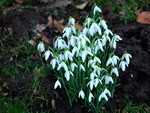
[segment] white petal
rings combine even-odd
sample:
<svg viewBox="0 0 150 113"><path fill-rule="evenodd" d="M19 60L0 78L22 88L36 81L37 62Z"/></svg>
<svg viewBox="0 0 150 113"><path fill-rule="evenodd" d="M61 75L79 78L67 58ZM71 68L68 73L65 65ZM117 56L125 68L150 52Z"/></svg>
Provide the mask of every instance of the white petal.
<svg viewBox="0 0 150 113"><path fill-rule="evenodd" d="M102 12L100 8L97 6L95 6L93 12L94 16L95 15L97 11L101 13Z"/></svg>
<svg viewBox="0 0 150 113"><path fill-rule="evenodd" d="M59 80L58 79L55 83L54 88L55 89L59 86L61 89L61 84Z"/></svg>

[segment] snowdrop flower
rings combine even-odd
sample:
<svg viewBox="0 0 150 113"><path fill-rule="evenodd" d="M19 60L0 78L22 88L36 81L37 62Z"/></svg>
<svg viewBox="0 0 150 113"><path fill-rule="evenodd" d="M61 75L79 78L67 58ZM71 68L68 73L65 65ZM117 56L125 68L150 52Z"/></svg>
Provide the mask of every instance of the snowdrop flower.
<svg viewBox="0 0 150 113"><path fill-rule="evenodd" d="M90 86L90 89L93 90L94 82L91 78L90 82L88 82L87 86L91 85Z"/></svg>
<svg viewBox="0 0 150 113"><path fill-rule="evenodd" d="M108 100L108 99L104 91L102 94L101 92L101 96L100 94L98 101L99 100L100 102L103 97L107 102Z"/></svg>
<svg viewBox="0 0 150 113"><path fill-rule="evenodd" d="M82 33L85 35L88 33L88 28L84 27L86 28L84 28Z"/></svg>
<svg viewBox="0 0 150 113"><path fill-rule="evenodd" d="M102 46L105 46L107 41L107 36L103 35L102 38Z"/></svg>
<svg viewBox="0 0 150 113"><path fill-rule="evenodd" d="M66 46L67 46L65 41L63 39L59 38L55 41L55 49L57 46L59 50L60 49L66 48Z"/></svg>
<svg viewBox="0 0 150 113"><path fill-rule="evenodd" d="M86 23L84 24L89 26L91 21L91 18L87 18L86 21L88 22L84 22Z"/></svg>
<svg viewBox="0 0 150 113"><path fill-rule="evenodd" d="M114 66L114 63L112 58L109 58L106 64L106 66L107 66L111 64Z"/></svg>
<svg viewBox="0 0 150 113"><path fill-rule="evenodd" d="M115 73L117 77L119 76L118 69L117 68L113 68L111 71L111 76L113 72L114 73Z"/></svg>
<svg viewBox="0 0 150 113"><path fill-rule="evenodd" d="M90 27L89 32L91 36L94 36L95 33L98 32L100 36L102 34L101 31L100 27L94 22L94 24L93 22L91 26Z"/></svg>
<svg viewBox="0 0 150 113"><path fill-rule="evenodd" d="M71 28L69 27L67 27L63 29L63 33L64 33L62 37L64 38L65 37L69 38L69 36L71 32Z"/></svg>
<svg viewBox="0 0 150 113"><path fill-rule="evenodd" d="M92 98L94 98L93 94L91 92L89 95L88 101L89 100L90 103L92 100Z"/></svg>
<svg viewBox="0 0 150 113"><path fill-rule="evenodd" d="M85 50L87 54L89 54L90 56L94 56L93 55L90 51L86 50Z"/></svg>
<svg viewBox="0 0 150 113"><path fill-rule="evenodd" d="M75 47L75 36L71 36L70 39L69 41L68 39L68 44L72 46L73 47Z"/></svg>
<svg viewBox="0 0 150 113"><path fill-rule="evenodd" d="M91 80L94 81L94 77L98 77L97 76L93 71L90 75Z"/></svg>
<svg viewBox="0 0 150 113"><path fill-rule="evenodd" d="M69 24L70 23L73 25L75 25L75 19L74 18L70 18L69 20Z"/></svg>
<svg viewBox="0 0 150 113"><path fill-rule="evenodd" d="M125 71L125 64L128 68L128 63L124 61L121 61L119 65L119 67L123 70L121 71Z"/></svg>
<svg viewBox="0 0 150 113"><path fill-rule="evenodd" d="M104 34L106 34L108 37L110 33L113 37L113 34L111 30L107 29L105 29Z"/></svg>
<svg viewBox="0 0 150 113"><path fill-rule="evenodd" d="M82 89L82 87L78 95L78 98L82 97L80 98L84 99L85 95L85 94Z"/></svg>
<svg viewBox="0 0 150 113"><path fill-rule="evenodd" d="M107 29L107 25L105 21L103 20L101 20L99 24L100 25L102 25L104 29Z"/></svg>
<svg viewBox="0 0 150 113"><path fill-rule="evenodd" d="M104 93L109 95L110 97L111 95L110 91L106 88L105 87Z"/></svg>
<svg viewBox="0 0 150 113"><path fill-rule="evenodd" d="M67 70L68 72L68 68L66 64L64 63L66 62L61 62L58 66L57 71L61 69L63 66L66 72Z"/></svg>
<svg viewBox="0 0 150 113"><path fill-rule="evenodd" d="M101 64L101 60L97 57L95 55L94 60L95 65L97 61L99 63Z"/></svg>
<svg viewBox="0 0 150 113"><path fill-rule="evenodd" d="M112 48L116 49L116 42L113 38L110 42L110 47L114 47Z"/></svg>
<svg viewBox="0 0 150 113"><path fill-rule="evenodd" d="M72 72L70 71L66 71L65 73L65 77L68 82L70 79L70 73L73 77L74 76Z"/></svg>
<svg viewBox="0 0 150 113"><path fill-rule="evenodd" d="M78 55L82 57L82 61L84 62L86 58L86 56L87 54L85 50L83 51Z"/></svg>
<svg viewBox="0 0 150 113"><path fill-rule="evenodd" d="M95 15L97 11L101 13L102 12L100 8L97 6L95 6L93 12L94 16Z"/></svg>
<svg viewBox="0 0 150 113"><path fill-rule="evenodd" d="M55 89L59 86L61 89L61 84L59 80L58 79L55 83L54 88Z"/></svg>
<svg viewBox="0 0 150 113"><path fill-rule="evenodd" d="M108 85L110 81L112 84L114 83L112 77L107 75L105 77L105 84L107 84Z"/></svg>
<svg viewBox="0 0 150 113"><path fill-rule="evenodd" d="M55 68L56 64L56 59L52 59L50 63L51 66L52 64L53 70Z"/></svg>
<svg viewBox="0 0 150 113"><path fill-rule="evenodd" d="M104 52L101 41L100 40L102 39L97 39L95 42L95 46L98 45L102 52L103 50Z"/></svg>
<svg viewBox="0 0 150 113"><path fill-rule="evenodd" d="M95 89L97 87L99 83L102 84L101 80L98 78L97 77L94 81L94 83Z"/></svg>
<svg viewBox="0 0 150 113"><path fill-rule="evenodd" d="M119 41L123 39L118 35L115 34L114 36L114 40L117 41Z"/></svg>
<svg viewBox="0 0 150 113"><path fill-rule="evenodd" d="M123 60L125 58L128 65L130 63L130 59L128 59L133 57L128 53L126 53L122 56Z"/></svg>
<svg viewBox="0 0 150 113"><path fill-rule="evenodd" d="M76 34L76 30L75 26L71 26L71 30L72 30L74 34Z"/></svg>
<svg viewBox="0 0 150 113"><path fill-rule="evenodd" d="M76 58L79 54L79 49L75 46L72 50L72 55L74 56L76 52Z"/></svg>
<svg viewBox="0 0 150 113"><path fill-rule="evenodd" d="M93 63L95 62L93 60L89 60L88 63L88 67Z"/></svg>
<svg viewBox="0 0 150 113"><path fill-rule="evenodd" d="M120 60L118 56L114 55L112 58L112 59L114 63L114 65L117 65L117 60Z"/></svg>
<svg viewBox="0 0 150 113"><path fill-rule="evenodd" d="M64 55L63 54L59 54L59 56L58 56L60 61L62 61L64 59Z"/></svg>
<svg viewBox="0 0 150 113"><path fill-rule="evenodd" d="M71 68L73 73L74 71L75 66L77 69L78 67L75 63L71 63Z"/></svg>
<svg viewBox="0 0 150 113"><path fill-rule="evenodd" d="M65 58L67 61L69 57L70 61L74 60L72 58L73 56L71 52L67 50L66 52L65 50Z"/></svg>
<svg viewBox="0 0 150 113"><path fill-rule="evenodd" d="M81 68L84 72L85 70L85 69L83 65L81 63L80 65L80 70Z"/></svg>
<svg viewBox="0 0 150 113"><path fill-rule="evenodd" d="M49 50L47 50L44 55L45 55L45 60L47 61L51 53L52 57L54 56L52 52Z"/></svg>
<svg viewBox="0 0 150 113"><path fill-rule="evenodd" d="M40 42L37 47L38 51L43 52L45 51L44 43L42 42Z"/></svg>

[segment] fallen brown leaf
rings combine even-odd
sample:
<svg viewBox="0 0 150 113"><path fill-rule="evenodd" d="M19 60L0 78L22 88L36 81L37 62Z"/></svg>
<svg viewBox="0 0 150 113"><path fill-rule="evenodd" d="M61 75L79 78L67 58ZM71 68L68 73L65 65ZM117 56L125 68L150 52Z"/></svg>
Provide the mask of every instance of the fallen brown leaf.
<svg viewBox="0 0 150 113"><path fill-rule="evenodd" d="M62 19L58 21L61 25L64 21L64 19Z"/></svg>
<svg viewBox="0 0 150 113"><path fill-rule="evenodd" d="M22 4L23 2L23 0L16 0L17 3Z"/></svg>
<svg viewBox="0 0 150 113"><path fill-rule="evenodd" d="M43 24L36 24L36 30L40 32L41 32L46 29L47 25Z"/></svg>
<svg viewBox="0 0 150 113"><path fill-rule="evenodd" d="M3 97L7 96L9 94L7 93L2 93Z"/></svg>
<svg viewBox="0 0 150 113"><path fill-rule="evenodd" d="M78 9L79 9L83 10L87 5L89 1L89 0L79 5L74 6Z"/></svg>
<svg viewBox="0 0 150 113"><path fill-rule="evenodd" d="M62 32L65 27L57 21L55 19L54 21L54 25L58 30L61 34Z"/></svg>
<svg viewBox="0 0 150 113"><path fill-rule="evenodd" d="M76 23L75 24L76 30L81 31L83 30L82 24L81 26L78 22Z"/></svg>
<svg viewBox="0 0 150 113"><path fill-rule="evenodd" d="M10 26L8 29L9 35L13 34L13 30Z"/></svg>
<svg viewBox="0 0 150 113"><path fill-rule="evenodd" d="M48 18L48 22L47 25L52 25L53 21L52 22L52 18L51 14Z"/></svg>
<svg viewBox="0 0 150 113"><path fill-rule="evenodd" d="M150 24L150 12L140 12L142 13L138 13L137 16L137 22L144 24Z"/></svg>
<svg viewBox="0 0 150 113"><path fill-rule="evenodd" d="M2 91L2 87L0 87L0 93Z"/></svg>
<svg viewBox="0 0 150 113"><path fill-rule="evenodd" d="M73 17L76 21L79 21L80 17L79 16L75 14Z"/></svg>
<svg viewBox="0 0 150 113"><path fill-rule="evenodd" d="M150 108L146 107L144 107L144 108L146 112L146 113L150 113Z"/></svg>
<svg viewBox="0 0 150 113"><path fill-rule="evenodd" d="M63 8L67 7L69 5L73 3L70 1L56 1L55 3L50 6L50 8L54 7Z"/></svg>
<svg viewBox="0 0 150 113"><path fill-rule="evenodd" d="M42 42L43 41L46 43L50 43L49 40L45 35L41 34L42 38Z"/></svg>
<svg viewBox="0 0 150 113"><path fill-rule="evenodd" d="M36 46L36 42L33 40L29 40L29 44L31 44L34 48Z"/></svg>
<svg viewBox="0 0 150 113"><path fill-rule="evenodd" d="M52 99L51 102L52 108L53 106L53 111L56 112L56 103L54 99Z"/></svg>

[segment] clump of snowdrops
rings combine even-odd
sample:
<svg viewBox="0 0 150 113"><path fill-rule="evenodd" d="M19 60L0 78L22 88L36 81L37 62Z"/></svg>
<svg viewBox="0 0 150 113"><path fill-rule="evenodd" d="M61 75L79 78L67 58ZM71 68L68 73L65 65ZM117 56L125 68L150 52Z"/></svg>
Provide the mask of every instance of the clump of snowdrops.
<svg viewBox="0 0 150 113"><path fill-rule="evenodd" d="M49 60L48 59L50 55L54 58L50 62L49 67L54 70L57 81L55 82L54 89L59 88L63 85L65 89L69 99L71 106L73 101L78 102L79 99L81 99L85 107L94 113L98 113L102 108L109 98L113 96L114 88L116 85L116 81L119 74L119 70L125 71L129 64L132 57L129 53L125 52L120 59L115 53L116 48L118 40L119 41L123 39L115 33L114 35L110 29L109 31L107 24L103 19L99 17L97 19L97 14L101 13L101 9L95 5L93 12L93 18L87 17L83 25L83 31L76 31L75 24L75 18L69 18L68 27L64 28L62 36L57 36L54 45L54 49L50 48L46 52L45 51L43 42L39 43L38 48L41 52L45 52L45 55L45 60Z"/></svg>

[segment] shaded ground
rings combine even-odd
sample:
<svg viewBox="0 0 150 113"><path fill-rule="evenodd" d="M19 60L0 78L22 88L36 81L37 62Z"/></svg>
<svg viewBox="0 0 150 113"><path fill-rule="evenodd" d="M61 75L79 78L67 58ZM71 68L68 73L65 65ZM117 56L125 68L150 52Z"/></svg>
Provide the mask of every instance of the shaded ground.
<svg viewBox="0 0 150 113"><path fill-rule="evenodd" d="M113 19L107 18L107 15L103 15L106 16L107 23L112 25L115 28L111 29L114 33L115 33L121 36L123 40L119 42L117 46L116 53L118 56L123 54L125 50L126 51L132 55L133 59L131 59L131 62L129 66L126 70L125 72L120 72L120 76L118 78L118 83L121 83L121 85L115 88L115 92L113 98L109 100L109 102L114 110L119 108L124 109L126 100L125 96L127 96L130 100L134 100L136 102L141 102L142 100L148 105L150 105L150 81L150 72L149 74L150 68L150 25L146 25L137 23L130 23L126 25L122 22L116 20L118 19ZM36 26L37 23L46 24L47 22L47 16L40 14L33 10L27 9L23 9L20 11L16 11L11 13L6 16L6 21L2 23L3 27L1 34L4 30L5 27L6 29L10 27L13 29L13 35L16 39L20 39L23 35L23 34L28 32L30 40L31 38L33 21L34 22ZM59 113L85 113L85 112L81 107L81 103L74 103L72 107L69 106L69 104L67 96L64 89L59 89L55 91L53 90L53 86L56 79L53 75L48 74L46 79L40 79L43 90L47 96L47 100L49 98L55 97L56 101L56 111ZM33 76L29 76L28 74L25 74L25 79L22 79L22 77L17 77L16 83L12 82L10 82L10 77L2 78L3 83L4 82L8 82L9 80L9 88L11 89L13 98L18 97L22 98L20 97L23 95L19 95L20 92L28 88L28 83L31 83L33 79ZM46 109L51 108L51 104L49 101L48 106L46 103L39 99L35 100L35 101L37 109ZM54 35L48 28L45 32L46 32L48 37L49 37L50 42L50 46L52 46L52 42ZM107 104L106 107L107 108L110 113L111 111L109 104ZM46 107L40 107L40 106L42 102ZM1 58L0 62L4 62ZM1 86L3 84L1 83L0 83ZM4 59L7 60L9 59Z"/></svg>

